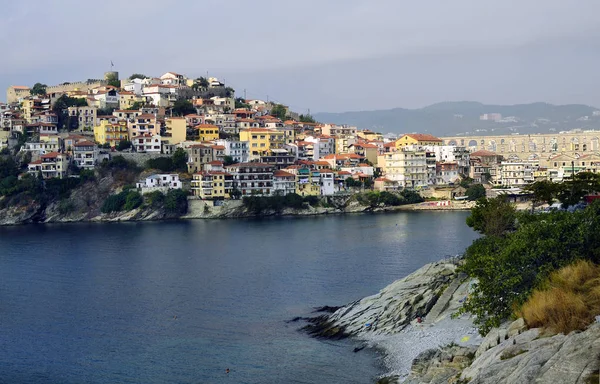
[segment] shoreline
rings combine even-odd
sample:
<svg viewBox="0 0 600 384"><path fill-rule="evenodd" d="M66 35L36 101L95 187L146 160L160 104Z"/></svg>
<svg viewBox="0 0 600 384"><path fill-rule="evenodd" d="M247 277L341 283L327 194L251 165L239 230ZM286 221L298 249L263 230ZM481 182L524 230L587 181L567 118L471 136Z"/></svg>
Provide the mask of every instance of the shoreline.
<svg viewBox="0 0 600 384"><path fill-rule="evenodd" d="M11 217L9 212L0 223L0 227L37 224L86 223L150 222L186 220L211 220L254 219L284 217L314 217L332 215L361 214L376 214L402 212L441 212L470 211L472 204L464 203L437 206L435 202L426 202L396 206L375 208L359 205L342 209L329 207L310 207L304 210L297 210L287 209L281 212L266 212L258 214L249 213L242 208L240 200L230 201L222 206L210 208L207 212L205 202L201 200L188 200L188 211L185 215L177 216L170 216L159 210L139 208L134 210L122 213L103 214L91 217L86 213L75 215L65 215L55 214L48 218L44 215L47 208L39 209L21 219L22 212L14 212Z"/></svg>

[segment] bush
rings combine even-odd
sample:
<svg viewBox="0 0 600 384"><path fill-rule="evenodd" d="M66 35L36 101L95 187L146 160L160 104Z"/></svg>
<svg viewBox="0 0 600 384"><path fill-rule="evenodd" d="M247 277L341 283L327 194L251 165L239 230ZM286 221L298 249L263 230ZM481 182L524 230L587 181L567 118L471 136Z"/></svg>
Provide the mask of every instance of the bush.
<svg viewBox="0 0 600 384"><path fill-rule="evenodd" d="M310 195L304 197L304 202L308 203L310 206L314 207L318 207L320 203L320 197L318 196Z"/></svg>
<svg viewBox="0 0 600 384"><path fill-rule="evenodd" d="M75 208L74 204L69 200L68 199L64 199L59 202L58 206L58 210L60 214L64 215L72 212L76 209Z"/></svg>
<svg viewBox="0 0 600 384"><path fill-rule="evenodd" d="M147 204L155 208L162 206L165 200L165 195L160 191L154 191L143 195L146 200Z"/></svg>
<svg viewBox="0 0 600 384"><path fill-rule="evenodd" d="M486 197L486 191L483 185L481 184L474 184L469 187L466 191L466 195L470 201L475 201L481 198Z"/></svg>
<svg viewBox="0 0 600 384"><path fill-rule="evenodd" d="M126 202L127 192L121 192L121 193L109 196L103 203L101 208L101 212L106 213L117 212L122 211L124 207Z"/></svg>
<svg viewBox="0 0 600 384"><path fill-rule="evenodd" d="M132 147L132 145L131 141L126 140L122 140L117 144L116 148L118 151L122 151L128 149Z"/></svg>
<svg viewBox="0 0 600 384"><path fill-rule="evenodd" d="M575 330L583 330L595 320L595 316L600 314L600 266L584 260L565 267L553 273L546 284L541 288L535 291L519 311L519 315L523 317L529 327L545 327L553 332L566 334Z"/></svg>
<svg viewBox="0 0 600 384"><path fill-rule="evenodd" d="M125 211L129 211L138 208L143 203L143 199L140 193L135 190L129 190L131 191L127 191L127 193L124 206L123 208Z"/></svg>
<svg viewBox="0 0 600 384"><path fill-rule="evenodd" d="M165 197L165 201L164 205L165 209L168 213L180 215L186 214L188 209L187 193L180 189L173 189L168 192Z"/></svg>
<svg viewBox="0 0 600 384"><path fill-rule="evenodd" d="M159 170L163 172L171 172L175 170L175 166L171 157L158 157L158 158L152 159L147 160L146 164L146 168L151 169L155 169Z"/></svg>
<svg viewBox="0 0 600 384"><path fill-rule="evenodd" d="M597 234L600 230L600 203L595 203L583 210L572 213L566 212L555 212L535 215L524 213L518 215L518 224L513 231L504 232L499 235L489 235L476 240L466 251L464 266L460 269L477 280L469 299L460 310L470 312L476 315L475 323L479 326L480 333L484 334L511 316L514 310L524 304L528 300L534 289L540 289L551 273L579 259L584 259L596 263L600 262L600 238Z"/></svg>

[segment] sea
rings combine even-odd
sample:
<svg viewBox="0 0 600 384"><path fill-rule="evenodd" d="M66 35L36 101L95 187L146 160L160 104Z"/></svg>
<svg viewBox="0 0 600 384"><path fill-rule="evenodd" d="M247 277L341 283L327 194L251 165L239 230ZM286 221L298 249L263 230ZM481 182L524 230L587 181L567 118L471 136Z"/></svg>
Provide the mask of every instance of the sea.
<svg viewBox="0 0 600 384"><path fill-rule="evenodd" d="M355 354L356 340L331 341L314 339L299 330L303 323L289 320L312 315L315 308L326 305L339 306L372 294L430 262L461 253L478 235L465 225L466 212L400 212L394 213L252 219L114 223L88 223L31 225L0 228L0 383L374 383L383 372L382 358L377 351L365 349Z"/></svg>

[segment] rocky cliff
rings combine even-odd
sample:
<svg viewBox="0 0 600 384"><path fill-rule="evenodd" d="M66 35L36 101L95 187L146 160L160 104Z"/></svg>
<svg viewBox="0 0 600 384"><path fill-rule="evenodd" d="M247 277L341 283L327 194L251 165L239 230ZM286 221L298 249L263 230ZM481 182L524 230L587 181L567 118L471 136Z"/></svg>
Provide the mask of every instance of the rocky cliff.
<svg viewBox="0 0 600 384"><path fill-rule="evenodd" d="M444 383L571 383L575 384L598 383L598 370L600 363L600 323L596 323L583 332L554 335L546 334L540 329L527 329L522 318L492 331L484 338L478 335L470 318L453 316L467 296L471 282L457 273L457 264L452 261L442 261L425 266L406 277L391 284L375 295L362 299L340 308L330 315L324 315L309 320L310 324L305 329L314 336L336 338L351 336L363 341L365 345L382 349L386 355L384 361L389 371L388 376L380 380L381 383L439 384Z"/></svg>

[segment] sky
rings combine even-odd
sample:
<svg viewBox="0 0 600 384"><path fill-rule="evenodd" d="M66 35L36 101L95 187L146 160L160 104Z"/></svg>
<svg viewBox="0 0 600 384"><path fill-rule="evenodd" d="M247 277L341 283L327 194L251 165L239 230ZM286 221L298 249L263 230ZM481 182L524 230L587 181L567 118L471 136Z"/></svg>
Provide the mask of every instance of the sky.
<svg viewBox="0 0 600 384"><path fill-rule="evenodd" d="M6 89L10 85L56 84L102 77L111 67L111 60L122 78L135 73L157 76L171 70L192 77L211 75L217 77L235 89L237 95L272 100L286 104L296 111L305 113L421 107L438 102L470 100L493 104L513 104L542 101L560 104L581 103L600 107L600 22L600 0L369 0L227 0L105 0L98 2L75 0L5 0L0 18L0 89Z"/></svg>

